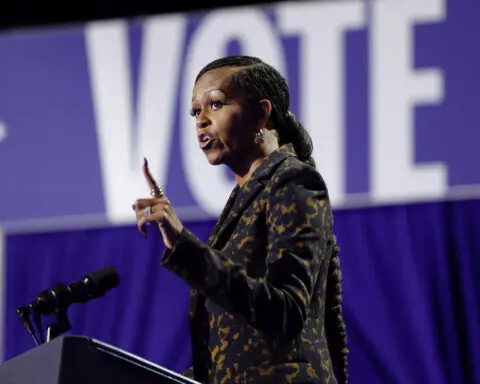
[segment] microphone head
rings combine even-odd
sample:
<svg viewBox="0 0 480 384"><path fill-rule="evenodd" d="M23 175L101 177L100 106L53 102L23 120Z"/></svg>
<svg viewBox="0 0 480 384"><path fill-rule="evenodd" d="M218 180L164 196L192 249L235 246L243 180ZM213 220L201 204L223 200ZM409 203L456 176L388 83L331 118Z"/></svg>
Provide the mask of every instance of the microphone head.
<svg viewBox="0 0 480 384"><path fill-rule="evenodd" d="M118 273L114 267L110 266L107 266L92 272L85 275L83 279L88 287L88 290L93 294L97 294L102 295L107 291L118 286L120 282L120 277Z"/></svg>

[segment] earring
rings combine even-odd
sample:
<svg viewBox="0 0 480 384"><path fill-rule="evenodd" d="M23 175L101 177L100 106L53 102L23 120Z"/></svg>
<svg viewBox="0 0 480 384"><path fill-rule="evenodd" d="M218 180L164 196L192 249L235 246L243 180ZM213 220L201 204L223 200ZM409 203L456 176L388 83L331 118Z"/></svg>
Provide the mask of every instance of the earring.
<svg viewBox="0 0 480 384"><path fill-rule="evenodd" d="M255 134L255 142L256 144L260 144L264 142L264 137L262 132L261 130Z"/></svg>

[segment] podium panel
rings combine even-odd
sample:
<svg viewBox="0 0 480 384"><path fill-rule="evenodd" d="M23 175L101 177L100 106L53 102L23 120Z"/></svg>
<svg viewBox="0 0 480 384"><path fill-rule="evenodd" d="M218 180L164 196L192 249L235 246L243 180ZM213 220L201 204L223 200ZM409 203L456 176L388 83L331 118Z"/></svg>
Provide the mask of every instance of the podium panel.
<svg viewBox="0 0 480 384"><path fill-rule="evenodd" d="M62 336L24 353L0 365L0 384L123 384L163 384L172 383L199 384L194 381L113 346L100 341L82 336Z"/></svg>

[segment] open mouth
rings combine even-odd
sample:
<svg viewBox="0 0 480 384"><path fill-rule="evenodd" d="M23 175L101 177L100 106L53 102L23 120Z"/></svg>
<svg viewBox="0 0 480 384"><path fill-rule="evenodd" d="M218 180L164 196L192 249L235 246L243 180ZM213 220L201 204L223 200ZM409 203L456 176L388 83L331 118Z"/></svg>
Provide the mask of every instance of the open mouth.
<svg viewBox="0 0 480 384"><path fill-rule="evenodd" d="M209 149L214 144L212 143L216 140L214 138L207 135L201 135L200 140L200 148L203 150Z"/></svg>

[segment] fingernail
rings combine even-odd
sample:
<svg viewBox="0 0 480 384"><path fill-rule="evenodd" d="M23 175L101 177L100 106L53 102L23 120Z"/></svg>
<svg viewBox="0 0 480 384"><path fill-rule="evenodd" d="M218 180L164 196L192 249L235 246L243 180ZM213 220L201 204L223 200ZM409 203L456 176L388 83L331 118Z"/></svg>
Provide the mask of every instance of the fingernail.
<svg viewBox="0 0 480 384"><path fill-rule="evenodd" d="M148 166L148 162L146 157L144 157L144 165L147 166Z"/></svg>

